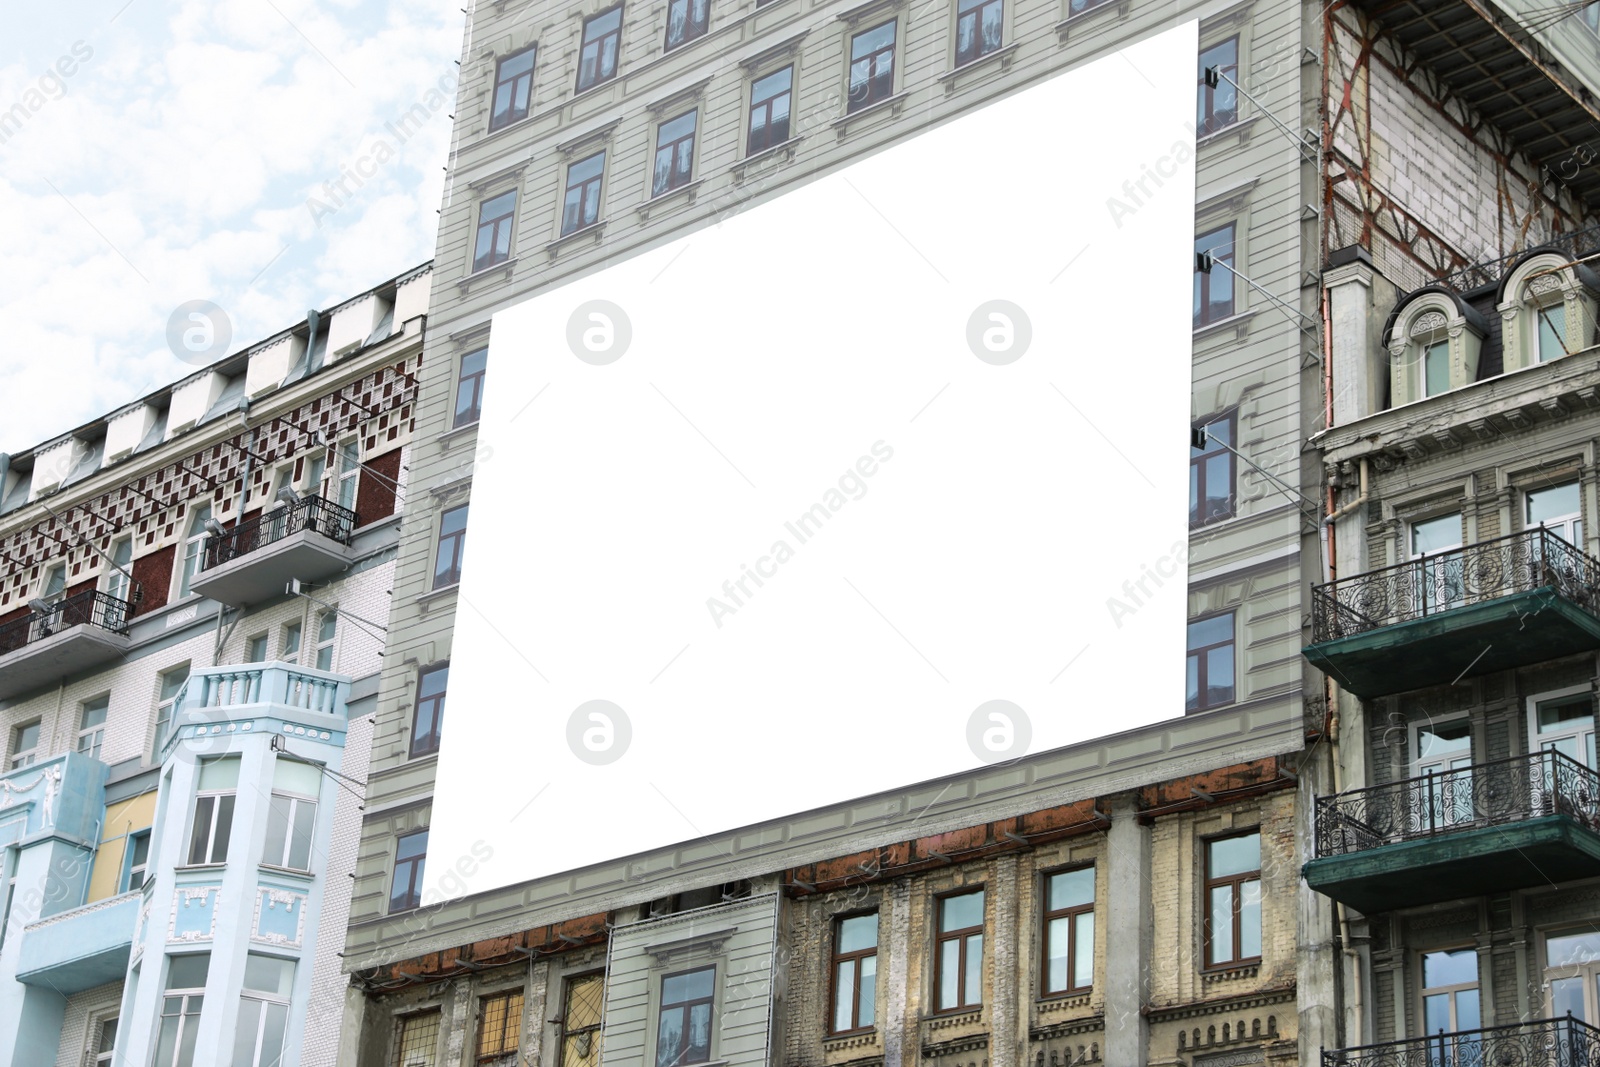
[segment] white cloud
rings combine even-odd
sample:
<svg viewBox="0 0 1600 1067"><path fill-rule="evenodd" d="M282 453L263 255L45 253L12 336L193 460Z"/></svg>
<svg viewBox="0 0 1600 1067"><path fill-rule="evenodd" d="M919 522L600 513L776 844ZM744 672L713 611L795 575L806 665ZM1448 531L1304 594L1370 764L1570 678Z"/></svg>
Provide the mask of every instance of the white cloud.
<svg viewBox="0 0 1600 1067"><path fill-rule="evenodd" d="M172 308L189 299L213 299L231 314L235 350L427 259L432 252L449 132L450 101L403 143L384 127L456 70L463 18L453 5L441 11L426 1L188 0L178 3L95 1L26 15L0 59L0 331L0 451L18 451L64 432L192 370L166 349L165 326ZM366 175L317 226L305 201L374 151L381 140L390 159L360 166ZM66 78L51 71L76 48L76 69Z"/></svg>

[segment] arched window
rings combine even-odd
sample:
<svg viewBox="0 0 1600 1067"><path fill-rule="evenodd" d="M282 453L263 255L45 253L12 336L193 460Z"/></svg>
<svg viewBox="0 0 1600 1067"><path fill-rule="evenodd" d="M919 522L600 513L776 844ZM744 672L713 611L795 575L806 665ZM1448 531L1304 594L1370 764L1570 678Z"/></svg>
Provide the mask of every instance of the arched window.
<svg viewBox="0 0 1600 1067"><path fill-rule="evenodd" d="M1565 254L1555 251L1541 251L1530 254L1508 275L1502 285L1497 309L1501 317L1504 370L1508 372L1549 362L1590 347L1594 343L1597 278L1586 267L1572 265Z"/></svg>
<svg viewBox="0 0 1600 1067"><path fill-rule="evenodd" d="M1444 394L1476 380L1482 342L1486 329L1481 317L1451 292L1441 289L1428 289L1412 295L1398 310L1389 333L1388 348L1390 359L1391 407Z"/></svg>

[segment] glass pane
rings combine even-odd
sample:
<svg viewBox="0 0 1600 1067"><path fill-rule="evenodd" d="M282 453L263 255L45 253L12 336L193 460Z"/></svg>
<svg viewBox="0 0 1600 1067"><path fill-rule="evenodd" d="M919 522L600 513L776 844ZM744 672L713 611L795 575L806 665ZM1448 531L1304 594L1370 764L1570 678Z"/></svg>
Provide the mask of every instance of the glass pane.
<svg viewBox="0 0 1600 1067"><path fill-rule="evenodd" d="M265 1007L266 1019L262 1042L260 1067L280 1067L287 1024L288 1006L281 1004L270 1004Z"/></svg>
<svg viewBox="0 0 1600 1067"><path fill-rule="evenodd" d="M1424 998L1424 1033L1431 1035L1436 1035L1442 1032L1448 1033L1453 1029L1449 1013L1449 994L1436 994Z"/></svg>
<svg viewBox="0 0 1600 1067"><path fill-rule="evenodd" d="M516 195L514 190L495 197L483 204L480 210L480 223L498 218L510 214L514 208Z"/></svg>
<svg viewBox="0 0 1600 1067"><path fill-rule="evenodd" d="M1261 953L1261 885L1258 879L1243 883L1240 888L1241 896L1240 910L1238 919L1240 931L1240 951L1243 958L1258 957Z"/></svg>
<svg viewBox="0 0 1600 1067"><path fill-rule="evenodd" d="M1210 949L1207 962L1213 963L1233 959L1233 927L1232 886L1212 887L1209 896L1210 935Z"/></svg>
<svg viewBox="0 0 1600 1067"><path fill-rule="evenodd" d="M1573 977L1555 979L1550 982L1552 1017L1559 1019L1570 1013L1573 1018L1582 1021L1586 1021L1584 1008L1583 981L1582 977Z"/></svg>
<svg viewBox="0 0 1600 1067"><path fill-rule="evenodd" d="M1461 518L1459 513L1451 513L1440 517L1422 522L1414 523L1412 527L1412 554L1417 555L1442 551L1461 547Z"/></svg>
<svg viewBox="0 0 1600 1067"><path fill-rule="evenodd" d="M857 951L873 947L877 944L878 924L878 915L874 913L841 920L839 927L839 942L835 952L842 953Z"/></svg>
<svg viewBox="0 0 1600 1067"><path fill-rule="evenodd" d="M709 1060L709 1046L711 1015L711 1005L703 1003L692 1007L689 1012L689 1025L688 1046L680 1062L685 1063L699 1063Z"/></svg>
<svg viewBox="0 0 1600 1067"><path fill-rule="evenodd" d="M662 125L658 132L658 145L666 145L694 132L696 122L697 112L691 111Z"/></svg>
<svg viewBox="0 0 1600 1067"><path fill-rule="evenodd" d="M288 858L288 866L298 870L309 869L312 840L316 811L316 803L301 800L296 802Z"/></svg>
<svg viewBox="0 0 1600 1067"><path fill-rule="evenodd" d="M235 789L239 780L240 760L237 756L218 759L206 760L202 762L197 789L208 790Z"/></svg>
<svg viewBox="0 0 1600 1067"><path fill-rule="evenodd" d="M428 834L426 830L401 837L397 843L397 860L406 860L423 856L426 851Z"/></svg>
<svg viewBox="0 0 1600 1067"><path fill-rule="evenodd" d="M585 41L591 41L619 28L621 15L621 7L599 16L586 23L584 37Z"/></svg>
<svg viewBox="0 0 1600 1067"><path fill-rule="evenodd" d="M1427 953L1423 956L1423 985L1425 989L1464 984L1475 984L1478 979L1478 954L1473 948Z"/></svg>
<svg viewBox="0 0 1600 1067"><path fill-rule="evenodd" d="M860 59L884 48L892 46L894 42L896 22L890 21L855 36L852 40L851 59Z"/></svg>
<svg viewBox="0 0 1600 1067"><path fill-rule="evenodd" d="M1577 931L1572 933L1549 937L1546 942L1547 966L1554 967L1585 965L1600 960L1600 931Z"/></svg>
<svg viewBox="0 0 1600 1067"><path fill-rule="evenodd" d="M85 729L103 725L106 719L108 707L108 698L101 698L95 701L84 704L82 713L81 728Z"/></svg>
<svg viewBox="0 0 1600 1067"><path fill-rule="evenodd" d="M1206 702L1208 706L1230 702L1233 698L1234 686L1234 671L1233 648L1230 644L1221 648L1213 649L1207 653L1207 687Z"/></svg>
<svg viewBox="0 0 1600 1067"><path fill-rule="evenodd" d="M860 970L859 993L859 1024L864 1027L873 1025L875 1020L875 992L876 956L867 956L859 961Z"/></svg>
<svg viewBox="0 0 1600 1067"><path fill-rule="evenodd" d="M1077 939L1074 945L1073 976L1073 986L1086 987L1093 984L1094 921L1094 913L1088 912L1075 917Z"/></svg>
<svg viewBox="0 0 1600 1067"><path fill-rule="evenodd" d="M664 979L662 999L664 1004L676 1004L711 996L714 972L711 967L686 974L671 976Z"/></svg>
<svg viewBox="0 0 1600 1067"><path fill-rule="evenodd" d="M320 792L321 771L318 765L280 757L274 761L272 783L275 790L314 796Z"/></svg>
<svg viewBox="0 0 1600 1067"><path fill-rule="evenodd" d="M984 895L982 891L940 899L940 931L944 932L978 926L983 923Z"/></svg>
<svg viewBox="0 0 1600 1067"><path fill-rule="evenodd" d="M834 1020L833 1027L835 1031L844 1031L852 1028L852 999L854 987L855 960L838 963L836 971L834 992L835 1000Z"/></svg>
<svg viewBox="0 0 1600 1067"><path fill-rule="evenodd" d="M1072 920L1067 918L1049 920L1046 930L1046 991L1058 992L1068 987L1069 946L1069 925Z"/></svg>
<svg viewBox="0 0 1600 1067"><path fill-rule="evenodd" d="M183 668L179 670L168 672L162 676L161 699L166 701L174 698L187 680L188 674L188 668Z"/></svg>
<svg viewBox="0 0 1600 1067"><path fill-rule="evenodd" d="M507 58L501 65L500 71L502 80L508 80L532 70L535 52L531 48L512 57Z"/></svg>
<svg viewBox="0 0 1600 1067"><path fill-rule="evenodd" d="M242 998L236 1026L236 1032L232 1062L234 1067L256 1067L255 1054L256 1044L259 1034L261 1010L265 1005L260 1001L249 998Z"/></svg>
<svg viewBox="0 0 1600 1067"><path fill-rule="evenodd" d="M1479 1003L1479 991L1475 989L1458 991L1455 995L1456 1005L1456 1030L1472 1030L1481 1027L1481 1017Z"/></svg>
<svg viewBox="0 0 1600 1067"><path fill-rule="evenodd" d="M983 934L975 934L966 939L966 949L965 1004L970 1005L981 1003L981 971L983 959Z"/></svg>
<svg viewBox="0 0 1600 1067"><path fill-rule="evenodd" d="M1189 708L1196 708L1199 704L1199 689L1198 670L1199 660L1197 656L1192 656L1187 658L1186 691L1186 703Z"/></svg>
<svg viewBox="0 0 1600 1067"><path fill-rule="evenodd" d="M441 517L441 524L440 531L441 537L465 530L468 512L466 505L445 512Z"/></svg>
<svg viewBox="0 0 1600 1067"><path fill-rule="evenodd" d="M1537 310L1537 316L1539 340L1538 345L1538 355L1541 362L1559 358L1566 353L1564 346L1565 324L1565 309L1563 305L1557 304Z"/></svg>
<svg viewBox="0 0 1600 1067"><path fill-rule="evenodd" d="M940 1009L954 1008L958 1005L959 959L959 941L954 939L940 943L939 978L939 987L937 991L936 1006Z"/></svg>
<svg viewBox="0 0 1600 1067"><path fill-rule="evenodd" d="M604 152L596 154L570 166L568 174L568 183L569 189L601 174L604 161Z"/></svg>
<svg viewBox="0 0 1600 1067"><path fill-rule="evenodd" d="M792 74L792 68L786 68L754 82L752 89L752 103L760 103L789 90L791 86Z"/></svg>
<svg viewBox="0 0 1600 1067"><path fill-rule="evenodd" d="M1094 898L1094 868L1090 867L1078 870L1063 872L1052 875L1049 880L1048 910L1052 911L1091 903Z"/></svg>
<svg viewBox="0 0 1600 1067"><path fill-rule="evenodd" d="M231 827L235 798L233 794L224 794L217 798L216 826L210 862L221 863L226 862L231 832Z"/></svg>
<svg viewBox="0 0 1600 1067"><path fill-rule="evenodd" d="M1208 842L1208 878L1228 877L1260 869L1260 836L1258 832Z"/></svg>
<svg viewBox="0 0 1600 1067"><path fill-rule="evenodd" d="M1187 648L1191 650L1218 643L1231 641L1233 636L1233 616L1228 614L1189 623L1187 632L1188 636Z"/></svg>
<svg viewBox="0 0 1600 1067"><path fill-rule="evenodd" d="M1425 396L1434 396L1450 389L1449 342L1437 342L1426 347L1424 355Z"/></svg>
<svg viewBox="0 0 1600 1067"><path fill-rule="evenodd" d="M1452 755L1469 754L1471 749L1470 724L1466 719L1446 723L1425 725L1418 728L1418 760L1433 760Z"/></svg>
<svg viewBox="0 0 1600 1067"><path fill-rule="evenodd" d="M137 834L133 838L133 850L131 860L132 866L142 866L147 862L150 840L150 834L146 832Z"/></svg>
<svg viewBox="0 0 1600 1067"><path fill-rule="evenodd" d="M202 989L206 983L209 966L209 954L170 956L166 989ZM177 998L168 998L169 1005Z"/></svg>
<svg viewBox="0 0 1600 1067"><path fill-rule="evenodd" d="M166 1067L171 1064L174 1050L176 1046L177 1034L181 1022L179 1018L164 1014L162 1018L158 1037L155 1062L160 1067Z"/></svg>
<svg viewBox="0 0 1600 1067"><path fill-rule="evenodd" d="M290 995L295 967L294 961L253 953L247 955L243 981L243 988L286 997Z"/></svg>
<svg viewBox="0 0 1600 1067"><path fill-rule="evenodd" d="M189 852L189 864L206 862L207 850L211 834L211 824L216 797L205 796L197 799Z"/></svg>
<svg viewBox="0 0 1600 1067"><path fill-rule="evenodd" d="M1550 730L1560 730L1581 722L1593 724L1593 701L1587 694L1579 697L1541 703L1538 707L1538 731L1543 732Z"/></svg>
<svg viewBox="0 0 1600 1067"><path fill-rule="evenodd" d="M1525 525L1531 527L1564 519L1581 511L1578 483L1572 482L1568 484L1526 492L1526 512Z"/></svg>
<svg viewBox="0 0 1600 1067"><path fill-rule="evenodd" d="M293 801L289 798L274 794L269 800L269 814L266 839L263 855L263 862L271 864L284 864L285 854L289 827L290 811Z"/></svg>
<svg viewBox="0 0 1600 1067"><path fill-rule="evenodd" d="M663 1009L659 1017L656 1054L656 1067L670 1067L678 1062L684 1042L683 1024L685 1014L682 1009Z"/></svg>

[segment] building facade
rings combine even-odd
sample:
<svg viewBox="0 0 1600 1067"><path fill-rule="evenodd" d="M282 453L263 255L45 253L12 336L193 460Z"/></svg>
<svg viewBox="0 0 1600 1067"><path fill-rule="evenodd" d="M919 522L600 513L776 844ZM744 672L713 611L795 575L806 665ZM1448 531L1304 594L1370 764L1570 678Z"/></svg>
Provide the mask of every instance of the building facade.
<svg viewBox="0 0 1600 1067"><path fill-rule="evenodd" d="M1113 0L675 0L662 4L539 1L475 6L469 11L411 464L410 522L402 532L345 960L351 978L339 1063L417 1067L478 1062L630 1061L910 1064L929 1058L964 1064L1289 1062L1336 1039L1330 906L1295 878L1297 828L1325 772L1299 755L1323 736L1322 705L1304 657L1305 563L1317 559L1318 517L1296 490L1320 476L1301 446L1317 430L1317 206L1316 120L1320 83L1316 7L1247 0L1154 4ZM1162 725L589 868L580 875L488 890L475 857L428 854L435 763L455 717L493 712L447 705L458 562L471 547L472 469L495 454L476 428L483 392L494 384L493 314L544 289L722 219L956 116L1188 20L1197 20L1195 248L1214 262L1194 278L1193 419L1208 435L1194 447L1187 593L1191 692ZM1227 916L1253 912L1260 893L1261 916L1247 940L1208 949ZM1073 964L1039 940L1045 928L1083 931ZM727 929L773 928L768 963ZM839 1016L838 974L865 990L869 957L876 983Z"/></svg>
<svg viewBox="0 0 1600 1067"><path fill-rule="evenodd" d="M343 937L401 510L430 280L426 264L49 442L0 460L0 1018L0 1064L255 1065L332 1062L344 979L336 954Z"/></svg>
<svg viewBox="0 0 1600 1067"><path fill-rule="evenodd" d="M1600 1049L1595 972L1600 914L1594 693L1600 636L1596 526L1596 250L1600 248L1592 139L1600 77L1599 5L1569 5L1558 13L1512 1L1496 5L1330 4L1324 14L1324 270L1329 348L1323 392L1329 426L1311 440L1322 467L1330 569L1312 592L1308 658L1326 672L1337 741L1335 788L1317 799L1305 876L1337 905L1343 1037L1326 1049L1324 1063L1582 1061Z"/></svg>

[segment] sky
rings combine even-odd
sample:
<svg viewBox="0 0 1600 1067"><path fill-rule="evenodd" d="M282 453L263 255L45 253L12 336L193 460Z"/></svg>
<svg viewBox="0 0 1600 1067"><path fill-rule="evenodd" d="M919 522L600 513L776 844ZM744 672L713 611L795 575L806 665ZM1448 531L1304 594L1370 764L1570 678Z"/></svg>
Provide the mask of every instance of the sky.
<svg viewBox="0 0 1600 1067"><path fill-rule="evenodd" d="M430 0L76 0L68 5L7 4L0 44L0 452L16 453L44 442L302 320L308 308L325 308L431 259L443 189L463 28L461 5ZM232 336L225 349L199 360L167 337L173 312L190 301L208 301L223 310L210 337ZM418 103L427 114L403 128L398 121Z"/></svg>

